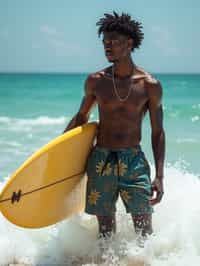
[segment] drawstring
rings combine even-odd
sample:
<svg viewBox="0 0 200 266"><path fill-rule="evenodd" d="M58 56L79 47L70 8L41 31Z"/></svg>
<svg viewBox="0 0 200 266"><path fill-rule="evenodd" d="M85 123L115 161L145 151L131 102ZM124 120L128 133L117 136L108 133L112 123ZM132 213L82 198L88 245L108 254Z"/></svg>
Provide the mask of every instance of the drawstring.
<svg viewBox="0 0 200 266"><path fill-rule="evenodd" d="M110 151L107 156L104 166L103 166L101 171L101 175L103 175L103 173L107 166L110 161L112 161L112 159L115 161L113 162L117 164L118 172L118 177L119 175L119 162L118 155L117 151Z"/></svg>

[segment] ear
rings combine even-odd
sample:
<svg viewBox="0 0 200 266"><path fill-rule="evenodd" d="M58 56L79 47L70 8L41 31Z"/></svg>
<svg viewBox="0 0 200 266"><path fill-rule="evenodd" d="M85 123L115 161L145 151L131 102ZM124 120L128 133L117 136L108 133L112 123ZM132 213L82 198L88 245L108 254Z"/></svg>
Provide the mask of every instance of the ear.
<svg viewBox="0 0 200 266"><path fill-rule="evenodd" d="M131 52L132 50L132 49L134 46L134 41L131 37L129 40L128 38L128 48Z"/></svg>

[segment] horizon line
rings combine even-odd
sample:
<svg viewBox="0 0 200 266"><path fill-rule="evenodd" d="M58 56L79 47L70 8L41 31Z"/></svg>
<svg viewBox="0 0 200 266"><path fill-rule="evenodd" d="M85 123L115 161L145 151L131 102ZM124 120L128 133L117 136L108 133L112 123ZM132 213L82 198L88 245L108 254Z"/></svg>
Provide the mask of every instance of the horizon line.
<svg viewBox="0 0 200 266"><path fill-rule="evenodd" d="M62 71L0 71L0 74L75 74L73 75L82 74L89 74L92 72L84 72L76 71L78 72ZM172 75L175 74L189 74L200 75L200 72L166 72L154 72L154 71L149 73L157 75L160 74Z"/></svg>

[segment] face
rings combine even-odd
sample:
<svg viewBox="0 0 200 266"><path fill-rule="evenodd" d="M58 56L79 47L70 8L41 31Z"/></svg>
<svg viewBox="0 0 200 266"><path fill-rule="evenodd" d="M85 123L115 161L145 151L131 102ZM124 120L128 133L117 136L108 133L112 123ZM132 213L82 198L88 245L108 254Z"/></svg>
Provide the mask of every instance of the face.
<svg viewBox="0 0 200 266"><path fill-rule="evenodd" d="M109 62L116 62L124 59L125 58L129 57L130 55L133 43L132 39L129 38L116 32L105 32L103 36L103 42L105 53L106 56Z"/></svg>

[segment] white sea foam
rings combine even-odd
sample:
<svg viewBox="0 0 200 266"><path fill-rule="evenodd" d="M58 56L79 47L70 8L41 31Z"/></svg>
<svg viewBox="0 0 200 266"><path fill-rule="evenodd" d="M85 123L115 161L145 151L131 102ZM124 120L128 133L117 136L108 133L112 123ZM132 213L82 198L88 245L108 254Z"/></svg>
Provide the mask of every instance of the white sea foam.
<svg viewBox="0 0 200 266"><path fill-rule="evenodd" d="M191 119L192 122L195 122L199 120L200 118L199 116L193 116Z"/></svg>
<svg viewBox="0 0 200 266"><path fill-rule="evenodd" d="M193 138L179 138L175 141L178 143L199 143L200 141L199 139Z"/></svg>
<svg viewBox="0 0 200 266"><path fill-rule="evenodd" d="M4 141L6 140L2 141L0 139L0 145L2 145L13 148L20 147L22 146L21 143L19 143L15 141Z"/></svg>
<svg viewBox="0 0 200 266"><path fill-rule="evenodd" d="M66 123L67 118L65 117L60 117L54 118L46 116L39 116L41 117L37 117L32 119L25 118L27 119L20 118L2 117L0 117L0 122L1 124L5 124L22 127L23 126L34 126L51 125L62 124Z"/></svg>
<svg viewBox="0 0 200 266"><path fill-rule="evenodd" d="M192 108L195 109L200 109L200 102L199 104L193 105Z"/></svg>
<svg viewBox="0 0 200 266"><path fill-rule="evenodd" d="M130 216L126 214L120 200L118 203L117 222L118 226L117 233L112 242L106 243L103 255L100 256L99 243L96 239L97 235L97 224L94 217L84 214L78 215L59 224L44 229L36 230L23 229L16 227L8 222L1 216L0 219L0 265L11 264L14 260L20 263L55 265L75 265L94 266L98 265L121 266L134 266L145 265L144 262L152 266L200 266L200 232L199 228L200 220L200 182L198 177L186 171L179 162L175 165L168 165L165 170L165 195L162 202L155 207L155 211L153 215L153 221L154 233L146 242L144 248L137 247L136 242L136 238ZM154 174L153 168L151 173Z"/></svg>

